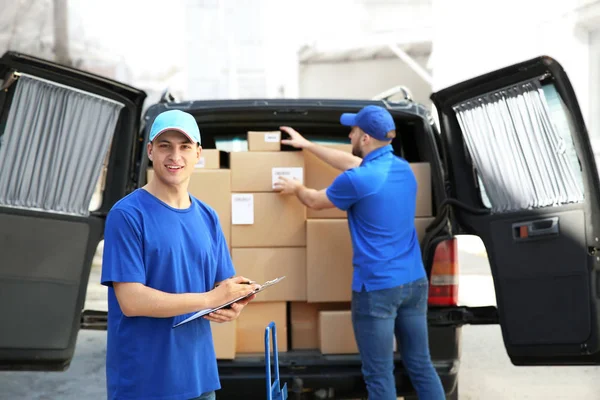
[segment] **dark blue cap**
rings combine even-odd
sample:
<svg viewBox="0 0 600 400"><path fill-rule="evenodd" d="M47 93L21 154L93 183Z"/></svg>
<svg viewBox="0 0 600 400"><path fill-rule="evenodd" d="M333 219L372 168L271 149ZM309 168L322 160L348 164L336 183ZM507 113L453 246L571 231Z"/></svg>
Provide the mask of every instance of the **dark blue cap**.
<svg viewBox="0 0 600 400"><path fill-rule="evenodd" d="M367 134L376 139L384 141L390 141L391 139L386 136L388 132L395 130L395 123L390 113L385 108L378 106L370 105L363 108L357 113L343 113L340 119L341 124L347 126L357 126Z"/></svg>

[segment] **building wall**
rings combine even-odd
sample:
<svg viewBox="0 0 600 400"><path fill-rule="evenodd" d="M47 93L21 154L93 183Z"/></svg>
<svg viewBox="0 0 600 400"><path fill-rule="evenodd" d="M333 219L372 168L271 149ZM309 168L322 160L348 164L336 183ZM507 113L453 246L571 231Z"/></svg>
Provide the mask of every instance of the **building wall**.
<svg viewBox="0 0 600 400"><path fill-rule="evenodd" d="M402 61L397 58L386 59L346 62L301 65L299 74L300 96L304 98L330 98L353 99L369 99L377 94L398 85L406 86L411 91L414 100L429 105L429 96L431 92L431 86L420 77ZM415 59L424 68L427 62L427 57L419 57Z"/></svg>
<svg viewBox="0 0 600 400"><path fill-rule="evenodd" d="M283 17L287 13L293 13L293 5L285 9L286 3L273 0L198 1L187 0L185 13L187 65L187 99L222 99L292 97L297 96L297 44L293 37L289 42L283 34L287 20Z"/></svg>
<svg viewBox="0 0 600 400"><path fill-rule="evenodd" d="M591 115L599 112L591 99L600 89L597 82L593 88L590 84L593 73L591 66L591 33L588 25L582 22L589 11L590 5L598 2L587 0L564 0L560 2L553 2L550 7L545 0L509 0L494 2L484 2L477 0L457 0L450 2L444 0L433 0L434 25L432 61L433 87L434 91L484 73L515 63L542 55L550 56L559 62L567 73L573 85L586 122L590 127ZM600 138L600 133L596 127L593 136Z"/></svg>

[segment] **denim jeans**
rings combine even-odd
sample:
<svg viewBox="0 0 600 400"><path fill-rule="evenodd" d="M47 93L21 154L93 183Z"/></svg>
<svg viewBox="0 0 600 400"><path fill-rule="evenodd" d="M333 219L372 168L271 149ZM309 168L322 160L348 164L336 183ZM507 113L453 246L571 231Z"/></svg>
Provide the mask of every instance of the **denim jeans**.
<svg viewBox="0 0 600 400"><path fill-rule="evenodd" d="M428 281L424 278L407 284L384 290L353 292L352 299L352 319L354 331L362 363L362 371L367 387L370 400L393 400L397 399L394 372L393 338L395 334L402 360L420 400L444 400L445 396L440 379L432 364L429 349L427 319Z"/></svg>
<svg viewBox="0 0 600 400"><path fill-rule="evenodd" d="M208 392L204 393L199 397L190 400L216 400L216 396L214 391L210 391L212 392Z"/></svg>

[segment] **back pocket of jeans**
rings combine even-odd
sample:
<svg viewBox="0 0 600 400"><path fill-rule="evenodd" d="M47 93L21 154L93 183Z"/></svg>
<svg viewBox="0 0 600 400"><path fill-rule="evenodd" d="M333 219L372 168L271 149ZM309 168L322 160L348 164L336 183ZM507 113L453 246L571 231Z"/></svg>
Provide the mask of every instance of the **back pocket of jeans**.
<svg viewBox="0 0 600 400"><path fill-rule="evenodd" d="M398 304L395 294L394 289L387 289L368 292L368 312L370 316L377 318L382 318L384 319L396 317Z"/></svg>

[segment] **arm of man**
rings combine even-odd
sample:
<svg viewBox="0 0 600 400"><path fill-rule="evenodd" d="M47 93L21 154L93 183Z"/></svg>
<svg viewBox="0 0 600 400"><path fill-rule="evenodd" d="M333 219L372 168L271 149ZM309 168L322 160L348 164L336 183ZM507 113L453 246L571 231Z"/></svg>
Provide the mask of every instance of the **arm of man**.
<svg viewBox="0 0 600 400"><path fill-rule="evenodd" d="M327 209L331 208L335 208L335 206L329 199L326 194L326 189L318 190L308 188L303 185L299 185L296 192L296 195L301 202L306 206L312 209L317 210Z"/></svg>
<svg viewBox="0 0 600 400"><path fill-rule="evenodd" d="M294 194L306 206L312 209L319 210L337 207L345 211L350 207L357 198L356 193L348 177L344 175L343 173L344 178L336 179L332 185L328 189L317 190L306 187L295 179L281 176L275 186L275 190L283 194Z"/></svg>
<svg viewBox="0 0 600 400"><path fill-rule="evenodd" d="M121 310L125 316L130 317L140 316L162 318L171 317L213 307L249 293L253 290L253 285L243 285L248 280L242 276L227 280L217 288L209 292L203 293L184 293L178 294L164 292L144 285L146 278L142 253L141 236L141 229L133 218L123 211L117 210L110 213L107 219L105 231L105 241L103 257L102 284L113 288Z"/></svg>
<svg viewBox="0 0 600 400"><path fill-rule="evenodd" d="M114 282L113 285L118 302L124 315L128 317L132 317L141 316L146 317L165 318L195 312L199 310L214 307L219 305L210 297L212 292L200 293L191 293L173 294L154 289L137 282Z"/></svg>
<svg viewBox="0 0 600 400"><path fill-rule="evenodd" d="M351 154L340 150L313 143L307 140L299 133L290 127L283 126L279 128L288 134L291 138L281 140L281 144L289 145L309 151L316 155L320 159L335 168L339 170L343 171L357 167L361 164L362 159Z"/></svg>

